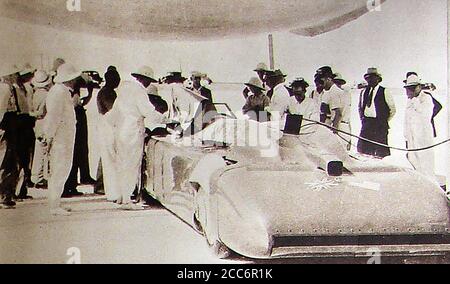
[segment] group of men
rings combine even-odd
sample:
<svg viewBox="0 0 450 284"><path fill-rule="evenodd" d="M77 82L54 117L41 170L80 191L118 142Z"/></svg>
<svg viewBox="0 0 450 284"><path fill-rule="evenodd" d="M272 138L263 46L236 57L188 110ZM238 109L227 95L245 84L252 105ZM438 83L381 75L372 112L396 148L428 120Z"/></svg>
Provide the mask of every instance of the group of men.
<svg viewBox="0 0 450 284"><path fill-rule="evenodd" d="M343 87L347 83L339 73L335 73L329 65L319 68L314 76L315 88L308 93L309 83L303 78L299 78L286 85L285 81L286 75L280 70L271 70L263 63L259 63L255 71L259 75L250 79L243 93L246 101L242 111L251 118L262 122L269 118L277 120L287 114L300 115L308 119L328 125L339 138L345 148L351 151L351 137L345 133L352 133L351 125L352 99L350 90ZM359 153L381 159L391 155L388 139L390 127L389 123L396 114L396 108L393 97L387 89L380 84L383 79L377 68L369 68L364 77L366 83L359 86L361 90L358 107L358 111L362 126L357 147ZM427 90L433 84L423 84L415 72L409 72L404 82L408 100L405 118L405 130L404 134L408 149L419 149L428 147L433 145L433 139L436 135L434 118L439 110L439 104ZM436 181L434 170L434 157L433 148L425 151L411 151L406 155L414 169Z"/></svg>
<svg viewBox="0 0 450 284"><path fill-rule="evenodd" d="M3 208L14 208L16 200L29 198L27 194L27 186L48 187L51 213L57 215L70 215L70 209L61 206L61 197L68 197L81 194L77 191L79 168L81 183L95 184L89 173L87 138L87 119L84 107L92 99L93 87L90 77L62 59L57 59L52 73L30 68L19 70L14 68L2 71L0 87L0 114L2 134L0 148L3 157L0 169L0 190ZM116 67L110 66L104 76L106 82L97 95L97 104L99 116L100 153L101 159L99 166L101 187L96 187L96 193L106 194L108 200L117 203L123 210L140 210L142 206L131 200L139 194L145 139L154 135L165 135L176 133L181 127L184 136L193 134L202 129L210 122L203 119L199 122L195 119L215 111L213 94L203 82L209 79L202 72L193 72L189 80L181 76L181 72L173 72L162 79L157 79L152 68L144 66L131 74L134 80L122 82ZM285 86L286 75L280 70L270 70L261 62L254 71L259 75L250 79L243 92L246 102L243 108L244 114L257 121L280 120L287 114L297 115L329 126L336 135L340 135L344 147L350 150L351 139L340 132L351 133L351 93L343 88L345 80L329 66L320 67L314 76L315 89L308 93L309 83L302 77ZM367 83L362 89L358 106L362 127L357 149L362 154L383 158L390 155L388 143L389 122L397 111L392 96L380 84L383 78L376 68L369 68L364 77ZM405 137L409 148L427 147L432 144L434 129L430 126L436 113L433 96L423 91L423 85L416 73L410 72L405 81L408 103L406 114ZM434 162L432 150L425 152L411 152L407 157L415 169L430 177L434 176ZM167 101L159 95L158 88L160 84L173 86L171 101ZM82 90L87 90L87 96L82 96Z"/></svg>
<svg viewBox="0 0 450 284"><path fill-rule="evenodd" d="M34 69L28 64L22 69L16 66L4 67L0 73L0 115L1 127L0 151L2 158L0 169L0 189L1 199L0 208L14 208L17 202L33 198L27 194L30 187L43 189L58 187L61 192L50 194L52 208L57 208L58 200L62 197L69 197L81 195L76 189L78 185L78 171L80 170L80 182L86 184L94 184L95 180L89 175L87 124L86 116L84 107L92 96L92 89L87 79L83 79L83 75L75 76L62 59L56 59L53 70L49 72ZM87 98L80 99L83 86L89 90ZM68 115L73 115L72 120L60 122L61 116ZM53 143L54 138L58 141L65 139L66 143ZM60 163L58 159L62 156L67 157ZM64 97L59 93L69 94ZM74 130L72 139L72 127Z"/></svg>

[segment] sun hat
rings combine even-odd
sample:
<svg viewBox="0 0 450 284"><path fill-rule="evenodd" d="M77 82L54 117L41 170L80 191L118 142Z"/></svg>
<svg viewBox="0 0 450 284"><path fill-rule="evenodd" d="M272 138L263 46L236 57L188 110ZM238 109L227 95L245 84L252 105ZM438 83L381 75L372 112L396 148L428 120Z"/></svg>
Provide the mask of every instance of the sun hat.
<svg viewBox="0 0 450 284"><path fill-rule="evenodd" d="M323 66L316 71L315 78L326 78L324 77L330 78L334 78L335 76L335 75L331 67L329 66Z"/></svg>
<svg viewBox="0 0 450 284"><path fill-rule="evenodd" d="M82 76L82 72L76 69L72 64L66 63L65 63L58 68L56 78L55 76L54 82L57 83L64 83L75 79Z"/></svg>
<svg viewBox="0 0 450 284"><path fill-rule="evenodd" d="M289 88L291 89L297 86L300 86L306 89L309 87L309 84L304 78L300 77L295 79L289 84Z"/></svg>
<svg viewBox="0 0 450 284"><path fill-rule="evenodd" d="M252 77L249 81L249 82L244 85L248 86L252 86L257 88L261 90L265 90L265 88L264 88L262 83L260 79L255 77Z"/></svg>
<svg viewBox="0 0 450 284"><path fill-rule="evenodd" d="M422 83L420 79L417 75L411 74L407 79L404 88L406 88L421 85Z"/></svg>
<svg viewBox="0 0 450 284"><path fill-rule="evenodd" d="M368 68L368 70L366 74L365 73L364 78L366 78L370 76L374 76L372 75L379 77L381 79L382 79L382 75L379 73L377 68L371 67L372 68Z"/></svg>
<svg viewBox="0 0 450 284"><path fill-rule="evenodd" d="M20 72L21 77L22 76L28 74L34 73L38 70L34 68L33 68L30 63L26 63Z"/></svg>
<svg viewBox="0 0 450 284"><path fill-rule="evenodd" d="M278 69L274 71L268 71L267 78L282 77L287 77L287 75L283 73L280 69Z"/></svg>
<svg viewBox="0 0 450 284"><path fill-rule="evenodd" d="M334 76L335 74L335 78L332 80L336 82L341 82L343 86L344 85L347 83L345 79L344 79L340 73L335 73Z"/></svg>
<svg viewBox="0 0 450 284"><path fill-rule="evenodd" d="M158 81L155 78L154 80L155 76L154 70L151 67L147 66L143 66L139 68L137 72L131 74L133 77L140 76L148 78L153 81L156 82Z"/></svg>
<svg viewBox="0 0 450 284"><path fill-rule="evenodd" d="M266 64L264 63L259 63L255 69L253 70L256 72L261 71L266 72L270 71Z"/></svg>
<svg viewBox="0 0 450 284"><path fill-rule="evenodd" d="M37 70L34 75L34 77L31 82L34 86L38 88L42 88L48 86L52 81L52 79L46 71L42 70Z"/></svg>
<svg viewBox="0 0 450 284"><path fill-rule="evenodd" d="M19 67L18 69L16 65L5 65L7 66L2 66L0 69L0 77L3 77L11 75L16 73L20 73Z"/></svg>

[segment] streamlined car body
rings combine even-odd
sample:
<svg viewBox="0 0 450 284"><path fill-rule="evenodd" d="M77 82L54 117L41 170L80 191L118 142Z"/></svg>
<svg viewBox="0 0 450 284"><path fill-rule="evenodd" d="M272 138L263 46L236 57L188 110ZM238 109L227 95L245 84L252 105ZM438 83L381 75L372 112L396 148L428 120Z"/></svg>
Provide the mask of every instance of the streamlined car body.
<svg viewBox="0 0 450 284"><path fill-rule="evenodd" d="M284 134L276 143L279 147L275 155L268 155L259 147L246 145L242 146L207 143L203 145L191 146L166 138L151 141L147 147L147 180L146 187L150 194L172 212L205 236L209 244L219 252L230 250L247 257L261 259L292 257L346 257L365 256L374 249L386 256L446 256L450 251L449 228L450 224L448 200L440 187L432 181L412 170L388 165L382 161L361 156L349 156L342 148L331 131L318 127L297 136Z"/></svg>

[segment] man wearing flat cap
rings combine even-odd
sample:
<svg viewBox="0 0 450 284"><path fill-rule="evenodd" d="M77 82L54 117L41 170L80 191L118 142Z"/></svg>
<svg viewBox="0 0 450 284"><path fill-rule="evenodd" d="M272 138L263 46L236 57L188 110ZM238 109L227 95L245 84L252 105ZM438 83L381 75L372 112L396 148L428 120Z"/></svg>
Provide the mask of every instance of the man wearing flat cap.
<svg viewBox="0 0 450 284"><path fill-rule="evenodd" d="M279 70L272 71L267 74L266 79L267 85L270 89L267 94L271 101L270 107L271 119L277 121L281 120L285 114L288 110L290 100L290 96L289 92L283 83L285 82L286 75L282 71L278 69Z"/></svg>
<svg viewBox="0 0 450 284"><path fill-rule="evenodd" d="M369 68L364 77L368 85L360 94L359 112L362 124L362 127L360 137L383 144L388 145L389 122L394 116L396 112L395 102L389 92L384 87L379 84L382 82L382 77L377 68ZM376 157L381 159L391 155L389 147L374 144L360 139L357 148L359 153Z"/></svg>

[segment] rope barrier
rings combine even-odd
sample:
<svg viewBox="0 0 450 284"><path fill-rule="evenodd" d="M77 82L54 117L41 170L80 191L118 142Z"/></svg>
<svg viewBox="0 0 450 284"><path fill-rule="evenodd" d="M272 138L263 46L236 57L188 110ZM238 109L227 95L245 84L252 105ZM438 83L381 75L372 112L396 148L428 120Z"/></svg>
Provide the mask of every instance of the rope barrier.
<svg viewBox="0 0 450 284"><path fill-rule="evenodd" d="M376 145L394 150L405 152L419 152L431 149L442 145L450 142L450 139L445 140L436 144L426 147L414 149L409 149L390 146L386 144L381 143L361 137L345 131L334 128L334 127L321 122L304 118L302 119L305 121L310 122L327 128L336 132L342 133L347 135L367 142ZM344 139L344 138L339 135L337 136L339 137L348 143L350 143L351 142ZM310 125L312 124L307 124Z"/></svg>

